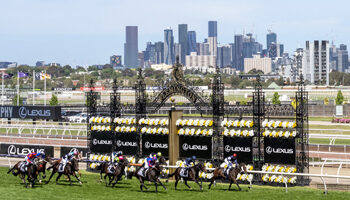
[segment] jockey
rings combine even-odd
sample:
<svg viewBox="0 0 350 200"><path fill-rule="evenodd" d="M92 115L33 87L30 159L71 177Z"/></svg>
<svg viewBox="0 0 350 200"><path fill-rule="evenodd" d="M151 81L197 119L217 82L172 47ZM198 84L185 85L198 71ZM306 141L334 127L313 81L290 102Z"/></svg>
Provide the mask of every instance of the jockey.
<svg viewBox="0 0 350 200"><path fill-rule="evenodd" d="M237 159L237 155L235 152L234 154L226 158L225 159L224 161L227 166L226 173L227 171L227 175L228 174L232 167L233 161L235 164L237 168L238 164Z"/></svg>
<svg viewBox="0 0 350 200"><path fill-rule="evenodd" d="M26 167L27 166L32 163L37 156L38 155L34 152L28 154L27 155L22 163L21 167L20 167L22 171L25 171Z"/></svg>
<svg viewBox="0 0 350 200"><path fill-rule="evenodd" d="M196 158L196 156L191 156L193 157L189 157L185 159L185 166L188 168L192 166L193 163L194 165Z"/></svg>
<svg viewBox="0 0 350 200"><path fill-rule="evenodd" d="M123 156L123 152L122 151L118 151L116 154L118 157Z"/></svg>
<svg viewBox="0 0 350 200"><path fill-rule="evenodd" d="M116 152L112 152L111 157L110 163L112 163L116 161L114 160L118 158L118 157Z"/></svg>
<svg viewBox="0 0 350 200"><path fill-rule="evenodd" d="M144 167L143 174L145 177L147 170L148 172L148 169L153 167L155 164L157 160L156 154L153 153L152 152L148 158L147 157L144 163Z"/></svg>
<svg viewBox="0 0 350 200"><path fill-rule="evenodd" d="M160 152L159 151L156 155L158 161L159 163L159 159L162 157L162 153Z"/></svg>
<svg viewBox="0 0 350 200"><path fill-rule="evenodd" d="M45 159L45 153L43 152L39 152L37 155L38 159L40 156L41 159Z"/></svg>
<svg viewBox="0 0 350 200"><path fill-rule="evenodd" d="M62 163L64 167L67 163L68 162L72 161L75 156L78 155L78 151L76 150L72 151L74 152L70 152L63 157L62 156L61 165Z"/></svg>

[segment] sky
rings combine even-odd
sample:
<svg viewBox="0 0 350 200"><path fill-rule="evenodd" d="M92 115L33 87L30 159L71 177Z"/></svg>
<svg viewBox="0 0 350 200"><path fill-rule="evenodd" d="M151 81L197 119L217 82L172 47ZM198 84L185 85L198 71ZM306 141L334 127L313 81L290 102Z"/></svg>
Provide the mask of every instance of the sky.
<svg viewBox="0 0 350 200"><path fill-rule="evenodd" d="M280 0L177 0L170 1L162 0L23 0L0 0L0 61L12 61L21 64L35 65L36 61L42 60L47 63L56 62L73 66L80 65L84 66L109 63L109 56L114 55L123 55L125 38L125 25L138 25L139 33L139 51L144 50L147 41L155 42L164 40L164 29L171 27L174 31L174 40L178 43L178 24L188 24L188 30L195 30L197 34L197 42L201 42L208 36L208 20L218 21L218 42L222 44L233 43L235 34L252 32L259 42L266 48L266 33L269 28L277 34L277 40L285 45L285 51L291 53L298 47L305 47L305 40L315 40L319 39L333 41L336 45L343 44L350 45L350 1L344 0L296 0L292 1Z"/></svg>

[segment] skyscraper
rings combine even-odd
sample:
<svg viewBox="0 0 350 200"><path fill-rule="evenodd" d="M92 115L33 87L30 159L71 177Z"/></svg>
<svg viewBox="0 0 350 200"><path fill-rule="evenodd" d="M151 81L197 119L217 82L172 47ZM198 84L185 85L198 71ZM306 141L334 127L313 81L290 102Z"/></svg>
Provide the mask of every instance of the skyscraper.
<svg viewBox="0 0 350 200"><path fill-rule="evenodd" d="M229 45L223 45L218 47L218 51L217 66L219 66L221 68L226 67L230 65L231 65L231 46Z"/></svg>
<svg viewBox="0 0 350 200"><path fill-rule="evenodd" d="M266 48L268 52L272 43L278 44L277 43L277 34L270 31L269 32L266 36L267 45Z"/></svg>
<svg viewBox="0 0 350 200"><path fill-rule="evenodd" d="M303 61L303 71L304 79L309 81L313 84L323 84L329 85L329 42L325 40L320 41L316 40L312 42L306 41L306 47L304 52Z"/></svg>
<svg viewBox="0 0 350 200"><path fill-rule="evenodd" d="M187 28L187 24L180 24L178 25L179 33L179 42L181 49L181 55L179 56L180 60L180 63L185 64L186 55L188 55L188 51L187 53L188 47L187 48L188 43L188 39Z"/></svg>
<svg viewBox="0 0 350 200"><path fill-rule="evenodd" d="M174 52L174 45L173 30L171 29L165 29L164 32L164 60L165 64L170 64L170 65L174 63L175 59Z"/></svg>
<svg viewBox="0 0 350 200"><path fill-rule="evenodd" d="M233 67L240 71L244 71L244 65L243 48L243 35L242 35L239 34L234 36L234 56L233 61L234 65Z"/></svg>
<svg viewBox="0 0 350 200"><path fill-rule="evenodd" d="M162 42L156 42L155 44L156 64L159 64L164 63L164 43Z"/></svg>
<svg viewBox="0 0 350 200"><path fill-rule="evenodd" d="M188 31L188 37L187 40L188 38L187 42L188 41L187 49L188 47L187 51L187 55L191 54L189 53L191 52L195 52L197 51L196 38L196 32L194 31Z"/></svg>
<svg viewBox="0 0 350 200"><path fill-rule="evenodd" d="M348 68L348 55L347 46L344 44L340 44L340 48L338 49L337 50L337 71L341 72L345 72Z"/></svg>
<svg viewBox="0 0 350 200"><path fill-rule="evenodd" d="M126 26L126 41L124 45L124 63L125 67L137 67L139 66L138 57L138 27L136 26Z"/></svg>
<svg viewBox="0 0 350 200"><path fill-rule="evenodd" d="M217 56L217 21L208 21L208 37L209 47L209 51L210 55Z"/></svg>

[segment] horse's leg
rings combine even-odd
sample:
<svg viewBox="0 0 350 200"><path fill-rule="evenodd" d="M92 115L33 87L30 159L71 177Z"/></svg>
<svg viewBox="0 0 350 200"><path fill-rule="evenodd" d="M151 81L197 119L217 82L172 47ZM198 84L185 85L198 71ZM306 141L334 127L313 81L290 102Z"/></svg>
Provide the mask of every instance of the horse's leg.
<svg viewBox="0 0 350 200"><path fill-rule="evenodd" d="M158 184L157 186L157 181L154 181L155 187L155 192L157 193L158 192L157 188Z"/></svg>
<svg viewBox="0 0 350 200"><path fill-rule="evenodd" d="M199 185L200 189L201 191L202 189L202 184L200 184L198 179L196 177L195 182Z"/></svg>
<svg viewBox="0 0 350 200"><path fill-rule="evenodd" d="M211 187L214 182L216 177L215 178L215 174L211 179L211 181L209 185L208 184L209 188L210 190L211 188Z"/></svg>
<svg viewBox="0 0 350 200"><path fill-rule="evenodd" d="M28 185L25 179L25 175L22 175L22 180L26 187L27 189L28 187Z"/></svg>
<svg viewBox="0 0 350 200"><path fill-rule="evenodd" d="M81 178L77 176L75 172L74 175L79 182L80 185L82 185L82 183L80 179Z"/></svg>
<svg viewBox="0 0 350 200"><path fill-rule="evenodd" d="M59 173L59 174L56 179L56 184L57 184L59 179L62 175L62 173Z"/></svg>
<svg viewBox="0 0 350 200"><path fill-rule="evenodd" d="M228 190L232 189L231 188L232 182L233 184L232 178L230 181L229 189Z"/></svg>
<svg viewBox="0 0 350 200"><path fill-rule="evenodd" d="M109 179L109 185L108 183L109 187L115 178L114 174L112 175L108 175Z"/></svg>
<svg viewBox="0 0 350 200"><path fill-rule="evenodd" d="M53 176L53 175L57 172L53 169L48 181L45 183L48 184Z"/></svg>
<svg viewBox="0 0 350 200"><path fill-rule="evenodd" d="M178 177L174 178L176 179L175 186L175 190L177 190L177 185L179 181Z"/></svg>
<svg viewBox="0 0 350 200"><path fill-rule="evenodd" d="M72 182L69 174L67 174L68 179L70 183L70 186L72 186Z"/></svg>
<svg viewBox="0 0 350 200"><path fill-rule="evenodd" d="M161 182L159 178L157 180L162 187L166 190L167 190L167 189L163 183Z"/></svg>
<svg viewBox="0 0 350 200"><path fill-rule="evenodd" d="M100 176L100 181L102 184L102 171L101 169Z"/></svg>
<svg viewBox="0 0 350 200"><path fill-rule="evenodd" d="M185 185L191 190L193 189L188 185L187 180L188 179L184 179Z"/></svg>
<svg viewBox="0 0 350 200"><path fill-rule="evenodd" d="M144 184L143 181L141 177L139 177L140 185L140 189L142 193L143 191Z"/></svg>
<svg viewBox="0 0 350 200"><path fill-rule="evenodd" d="M237 186L240 192L242 190L237 181L236 180L235 178L234 181L234 182Z"/></svg>
<svg viewBox="0 0 350 200"><path fill-rule="evenodd" d="M104 177L105 183L107 188L107 179L106 179L108 175L109 179L110 179L110 178L107 173L106 173Z"/></svg>

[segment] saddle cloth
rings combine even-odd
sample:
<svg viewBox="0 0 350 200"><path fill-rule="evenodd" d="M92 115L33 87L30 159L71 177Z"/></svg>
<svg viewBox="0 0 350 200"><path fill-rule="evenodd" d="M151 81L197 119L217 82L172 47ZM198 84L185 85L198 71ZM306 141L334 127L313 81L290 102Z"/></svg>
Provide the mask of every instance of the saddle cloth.
<svg viewBox="0 0 350 200"><path fill-rule="evenodd" d="M61 172L65 172L64 171L66 164L60 163L58 168L58 172L63 173Z"/></svg>
<svg viewBox="0 0 350 200"><path fill-rule="evenodd" d="M142 177L146 177L146 172L147 174L148 169L146 169L144 167L140 168L140 170L138 171L138 175Z"/></svg>
<svg viewBox="0 0 350 200"><path fill-rule="evenodd" d="M115 167L118 165L110 164L107 169L107 172L110 173L114 173L115 171Z"/></svg>
<svg viewBox="0 0 350 200"><path fill-rule="evenodd" d="M183 177L188 177L188 170L189 172L188 168L181 168L180 171L180 176Z"/></svg>
<svg viewBox="0 0 350 200"><path fill-rule="evenodd" d="M26 162L21 162L20 166L19 167L22 172L26 172L27 170Z"/></svg>

